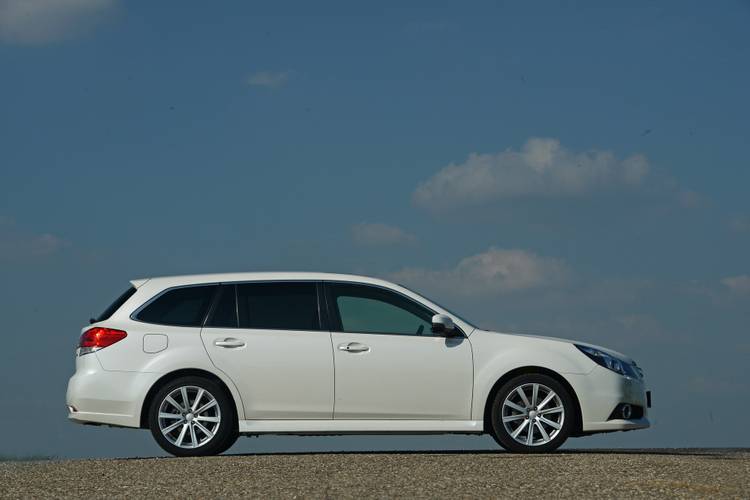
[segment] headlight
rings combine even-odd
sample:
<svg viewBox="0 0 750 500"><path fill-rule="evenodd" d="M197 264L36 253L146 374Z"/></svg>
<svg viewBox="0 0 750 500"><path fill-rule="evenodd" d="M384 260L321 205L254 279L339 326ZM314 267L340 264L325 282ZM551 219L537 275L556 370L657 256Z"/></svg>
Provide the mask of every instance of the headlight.
<svg viewBox="0 0 750 500"><path fill-rule="evenodd" d="M574 346L595 362L600 365L621 375L633 378L640 378L633 367L628 363L610 355L598 349L586 346L578 345Z"/></svg>

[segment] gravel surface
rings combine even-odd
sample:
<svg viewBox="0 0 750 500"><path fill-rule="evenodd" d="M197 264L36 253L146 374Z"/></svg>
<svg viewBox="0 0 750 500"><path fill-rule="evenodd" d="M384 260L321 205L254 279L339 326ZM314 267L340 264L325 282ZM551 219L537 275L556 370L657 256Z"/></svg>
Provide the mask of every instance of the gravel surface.
<svg viewBox="0 0 750 500"><path fill-rule="evenodd" d="M154 458L25 462L0 462L0 498L226 498L230 497L313 498L415 497L424 498L480 498L543 495L548 498L615 497L750 498L750 450L670 450L602 450L568 451L546 455L518 455L499 452L472 452L336 453L233 455L205 458Z"/></svg>

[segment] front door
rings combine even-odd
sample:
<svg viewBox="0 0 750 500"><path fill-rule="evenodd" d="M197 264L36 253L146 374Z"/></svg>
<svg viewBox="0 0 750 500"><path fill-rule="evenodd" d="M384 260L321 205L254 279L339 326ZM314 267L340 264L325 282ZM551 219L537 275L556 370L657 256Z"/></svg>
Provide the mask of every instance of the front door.
<svg viewBox="0 0 750 500"><path fill-rule="evenodd" d="M279 282L225 284L201 334L202 340L213 363L233 380L241 395L246 419L331 419L333 411L333 362L330 332L321 328L317 289L319 285L314 282Z"/></svg>
<svg viewBox="0 0 750 500"><path fill-rule="evenodd" d="M471 346L464 336L449 338L432 335L430 321L434 311L395 291L371 285L332 282L326 284L333 329L332 336L335 364L335 419L410 419L469 420L472 394L473 374Z"/></svg>

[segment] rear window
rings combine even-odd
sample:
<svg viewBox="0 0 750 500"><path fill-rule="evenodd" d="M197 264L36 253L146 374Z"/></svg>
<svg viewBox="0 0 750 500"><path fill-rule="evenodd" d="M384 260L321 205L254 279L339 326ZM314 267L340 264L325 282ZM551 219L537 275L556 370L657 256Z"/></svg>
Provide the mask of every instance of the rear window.
<svg viewBox="0 0 750 500"><path fill-rule="evenodd" d="M317 288L315 283L309 282L277 282L274 283L237 284L237 297L239 317L239 327L251 329L307 330L321 330L318 312Z"/></svg>
<svg viewBox="0 0 750 500"><path fill-rule="evenodd" d="M97 317L94 320L94 322L98 322L106 320L110 318L136 291L136 288L131 286L121 295Z"/></svg>
<svg viewBox="0 0 750 500"><path fill-rule="evenodd" d="M135 319L149 323L177 326L201 326L217 287L216 285L207 285L177 288L167 291L149 303L138 312Z"/></svg>

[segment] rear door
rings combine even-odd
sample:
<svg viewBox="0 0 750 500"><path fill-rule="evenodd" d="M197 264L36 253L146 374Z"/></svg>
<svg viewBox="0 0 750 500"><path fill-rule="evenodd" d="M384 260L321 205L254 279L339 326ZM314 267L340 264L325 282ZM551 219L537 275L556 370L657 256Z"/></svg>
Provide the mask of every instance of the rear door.
<svg viewBox="0 0 750 500"><path fill-rule="evenodd" d="M336 396L334 419L417 419L466 420L470 418L473 378L472 347L464 336L449 338L433 335L431 331L432 310L399 293L377 286L349 283L327 283L327 299L332 318L332 338L335 362L335 392Z"/></svg>
<svg viewBox="0 0 750 500"><path fill-rule="evenodd" d="M317 282L299 282L279 281L224 284L202 331L201 336L212 362L231 378L241 392L246 419L331 419L333 410L333 362L330 332L322 328Z"/></svg>

